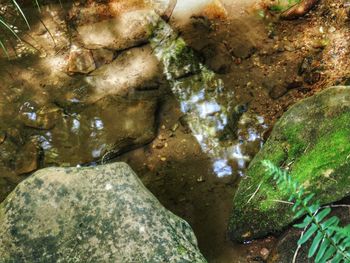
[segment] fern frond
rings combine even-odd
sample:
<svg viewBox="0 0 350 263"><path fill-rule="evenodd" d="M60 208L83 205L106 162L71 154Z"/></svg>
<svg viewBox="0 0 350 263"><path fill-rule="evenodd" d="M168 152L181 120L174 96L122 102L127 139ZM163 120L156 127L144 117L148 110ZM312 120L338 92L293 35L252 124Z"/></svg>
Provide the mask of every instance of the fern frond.
<svg viewBox="0 0 350 263"><path fill-rule="evenodd" d="M287 191L290 195L289 201L295 201L292 210L295 214L294 218L296 219L306 214L306 215L302 223L294 225L295 227L304 229L304 233L300 238L297 245L302 245L309 241L312 241L311 245L309 249L308 258L315 257L315 262L318 263L330 261L331 262L350 262L350 224L344 228L339 228L339 218L335 216L327 219L331 211L331 207L321 208L320 203L316 200L314 200L315 194L312 193L305 195L305 191L303 187L289 175L286 171L279 168L269 161L263 161L262 163L265 167L267 172L268 178L273 178L277 185Z"/></svg>

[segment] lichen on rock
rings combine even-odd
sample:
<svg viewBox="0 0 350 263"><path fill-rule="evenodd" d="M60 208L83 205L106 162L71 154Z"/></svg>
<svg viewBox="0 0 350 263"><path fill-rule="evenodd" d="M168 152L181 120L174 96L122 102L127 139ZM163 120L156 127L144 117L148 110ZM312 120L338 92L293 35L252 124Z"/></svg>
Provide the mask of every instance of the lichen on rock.
<svg viewBox="0 0 350 263"><path fill-rule="evenodd" d="M164 208L158 201L143 185L136 175L126 163L115 163L109 165L86 168L48 168L39 171L21 183L17 187L0 206L0 254L1 262L140 262L207 262L198 250L196 239L191 228L187 223Z"/></svg>

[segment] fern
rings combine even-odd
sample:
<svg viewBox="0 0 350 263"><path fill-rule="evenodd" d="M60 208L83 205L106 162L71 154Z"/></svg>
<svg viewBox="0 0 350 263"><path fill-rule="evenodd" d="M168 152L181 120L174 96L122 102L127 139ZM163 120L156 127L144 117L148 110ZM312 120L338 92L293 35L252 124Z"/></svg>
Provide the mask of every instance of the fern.
<svg viewBox="0 0 350 263"><path fill-rule="evenodd" d="M319 202L314 200L315 194L311 193L307 194L302 186L291 177L288 172L279 168L269 161L264 161L262 162L266 169L269 177L276 181L278 186L286 190L290 196L289 201L295 201L292 209L295 214L295 220L305 214L306 215L302 223L294 225L295 227L304 229L304 233L298 241L298 245L302 245L309 241L313 240L308 253L308 258L315 257L315 263L333 262L331 263L346 262L350 262L350 224L344 228L339 226L340 219L336 216L328 217L332 209L328 207L324 208L321 207Z"/></svg>

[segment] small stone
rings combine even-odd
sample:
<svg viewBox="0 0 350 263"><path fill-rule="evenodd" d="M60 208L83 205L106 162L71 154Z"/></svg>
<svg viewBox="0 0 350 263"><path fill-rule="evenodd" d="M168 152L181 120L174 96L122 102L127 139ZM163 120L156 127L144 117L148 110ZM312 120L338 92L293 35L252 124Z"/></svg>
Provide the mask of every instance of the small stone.
<svg viewBox="0 0 350 263"><path fill-rule="evenodd" d="M273 99L277 99L281 97L287 93L288 91L289 90L285 87L280 85L274 85L269 93L270 97Z"/></svg>
<svg viewBox="0 0 350 263"><path fill-rule="evenodd" d="M328 30L329 33L334 33L336 30L336 28L332 26L332 28L331 26Z"/></svg>
<svg viewBox="0 0 350 263"><path fill-rule="evenodd" d="M156 149L162 149L164 146L163 142L158 142L154 145Z"/></svg>
<svg viewBox="0 0 350 263"><path fill-rule="evenodd" d="M270 251L266 248L262 248L260 251L261 258L262 257L265 261L267 259L270 253Z"/></svg>
<svg viewBox="0 0 350 263"><path fill-rule="evenodd" d="M203 177L201 175L198 179L197 177L197 182L200 183L205 181Z"/></svg>
<svg viewBox="0 0 350 263"><path fill-rule="evenodd" d="M0 132L0 144L1 144L5 141L6 137L6 133L1 131Z"/></svg>
<svg viewBox="0 0 350 263"><path fill-rule="evenodd" d="M87 74L91 72L96 69L96 66L93 57L92 53L90 50L73 47L69 55L68 64L68 73L72 74L76 73Z"/></svg>
<svg viewBox="0 0 350 263"><path fill-rule="evenodd" d="M174 132L178 129L179 125L178 123L175 123L171 129L172 132Z"/></svg>
<svg viewBox="0 0 350 263"><path fill-rule="evenodd" d="M293 46L289 45L285 45L284 49L287 51L291 52L295 51L295 48Z"/></svg>
<svg viewBox="0 0 350 263"><path fill-rule="evenodd" d="M160 160L164 162L167 160L165 157L161 157Z"/></svg>

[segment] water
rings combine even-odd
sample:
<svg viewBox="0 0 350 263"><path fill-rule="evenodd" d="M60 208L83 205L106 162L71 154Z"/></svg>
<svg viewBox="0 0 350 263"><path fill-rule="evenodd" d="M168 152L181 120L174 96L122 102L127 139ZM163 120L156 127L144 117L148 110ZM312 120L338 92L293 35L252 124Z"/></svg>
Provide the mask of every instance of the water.
<svg viewBox="0 0 350 263"><path fill-rule="evenodd" d="M97 84L89 81L91 76L86 78L80 75L68 76L63 72L65 59L64 52L55 54L67 46L58 44L57 50L47 49L47 57L41 58L23 55L23 59L11 62L2 61L0 71L3 82L0 88L0 113L2 121L0 127L1 170L0 191L4 182L9 191L35 169L25 174L14 173L21 160L37 161L37 169L48 166L95 165L100 162L115 161L112 157L119 156L117 160L124 161L131 165L147 186L167 208L184 218L191 223L199 240L201 251L213 262L229 262L233 258L246 258L247 248L230 242L225 238L226 226L235 189L235 174L242 175L251 158L261 145L262 141L261 135L266 128L264 118L254 113L247 99L237 97L249 91L240 91L232 84L236 78L228 82L207 67L200 56L187 46L187 41L177 35L176 31L161 21L158 25L153 43L154 53L164 65L164 74L170 84L172 96L167 88L162 91L144 91L125 96L116 96L102 92L98 93ZM121 75L111 75L113 77L130 81L133 77L125 67ZM136 68L144 70L144 65L139 65L139 60L129 58ZM37 160L32 158L33 146L37 151ZM31 168L32 162L26 162L24 167ZM2 143L1 135L4 131L6 138ZM158 99L163 100L163 105L159 107ZM56 32L64 38L65 32ZM94 100L96 94L103 100ZM185 121L191 130L188 134ZM47 44L52 42L48 36Z"/></svg>
<svg viewBox="0 0 350 263"><path fill-rule="evenodd" d="M213 162L213 169L218 177L231 176L234 172L243 175L243 172L249 162L251 157L245 152L244 148L257 143L262 145L263 140L260 131L267 129L263 117L246 114L247 109L245 105L238 105L234 103L234 93L226 89L222 80L212 71L207 68L187 45L183 39L172 29L170 25L160 20L154 20L154 36L151 40L152 45L158 58L164 64L164 72L171 86L172 91L180 103L182 112L186 114L186 119L193 134L201 146L202 150L212 158Z"/></svg>

